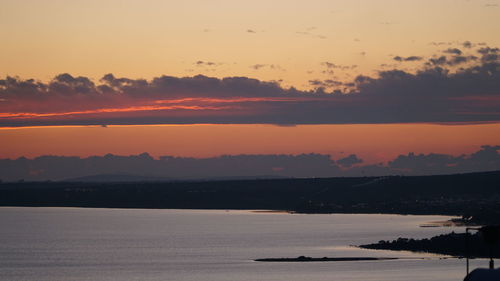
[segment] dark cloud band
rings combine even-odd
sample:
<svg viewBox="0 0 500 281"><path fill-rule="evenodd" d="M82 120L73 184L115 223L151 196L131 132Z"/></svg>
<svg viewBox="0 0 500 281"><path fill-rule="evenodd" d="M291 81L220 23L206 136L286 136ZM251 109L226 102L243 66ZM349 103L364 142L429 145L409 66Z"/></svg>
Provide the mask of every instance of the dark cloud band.
<svg viewBox="0 0 500 281"><path fill-rule="evenodd" d="M233 176L257 177L261 176L298 177L370 176L393 175L419 175L446 174L497 170L500 165L500 146L482 146L480 150L469 155L454 156L443 154L414 154L400 155L388 163L370 164L363 165L363 160L352 154L347 157L334 161L329 155L319 154L284 155L228 155L203 159L182 157L165 156L155 159L146 153L128 156L120 156L109 154L102 156L94 156L85 158L57 156L43 156L32 159L21 157L17 159L0 159L0 178L7 181L30 180L58 180L103 174L112 175L136 175L154 177L167 177L173 179L228 177Z"/></svg>
<svg viewBox="0 0 500 281"><path fill-rule="evenodd" d="M416 122L500 122L500 52L498 48L481 47L474 56L453 50L449 50L451 57L443 56L426 61L420 70L413 72L398 70L380 70L378 77L359 76L350 82L314 79L309 82L316 89L307 91L281 87L277 82L268 82L246 77L229 77L221 79L204 76L184 77L161 76L151 80L120 78L108 73L97 83L86 77L77 77L63 73L47 83L29 79L25 80L12 77L0 80L0 126L83 125L130 124L251 123L281 124L401 123ZM332 63L323 63L328 68L342 68ZM403 60L418 61L421 57L408 57ZM453 71L446 67L456 67ZM327 88L337 88L329 92Z"/></svg>

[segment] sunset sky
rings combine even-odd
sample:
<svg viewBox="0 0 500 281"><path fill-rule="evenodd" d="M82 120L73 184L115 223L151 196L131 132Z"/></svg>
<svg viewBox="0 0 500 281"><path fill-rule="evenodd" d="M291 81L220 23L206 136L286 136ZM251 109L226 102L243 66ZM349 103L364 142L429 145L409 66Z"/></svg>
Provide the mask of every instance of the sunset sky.
<svg viewBox="0 0 500 281"><path fill-rule="evenodd" d="M0 143L0 158L34 157L47 154L85 156L111 153L125 155L147 152L155 156L165 155L205 157L227 154L278 154L323 153L335 157L355 153L370 163L385 161L409 152L459 155L477 151L481 145L500 145L500 0L344 0L285 0L266 1L204 0L162 1L158 0L126 1L0 0Z"/></svg>

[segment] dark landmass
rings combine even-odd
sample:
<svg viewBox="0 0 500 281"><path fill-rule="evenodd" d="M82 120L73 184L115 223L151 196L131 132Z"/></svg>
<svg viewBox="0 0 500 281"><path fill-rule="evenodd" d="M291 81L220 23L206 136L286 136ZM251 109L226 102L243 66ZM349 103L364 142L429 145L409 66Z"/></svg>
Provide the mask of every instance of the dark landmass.
<svg viewBox="0 0 500 281"><path fill-rule="evenodd" d="M129 183L133 182L140 183L150 183L173 182L180 182L185 181L196 182L217 181L240 180L249 180L270 179L274 179L287 178L285 177L275 176L269 175L255 176L251 176L217 177L208 177L193 179L172 178L168 177L163 177L145 176L125 174L98 174L98 175L78 177L74 178L70 178L62 180L62 182L92 183Z"/></svg>
<svg viewBox="0 0 500 281"><path fill-rule="evenodd" d="M303 256L299 256L301 257L293 258L271 258L257 259L253 261L264 262L323 262L346 261L368 261L389 260L394 260L399 258L387 258L365 257L341 257L333 258L327 257L319 258L315 258Z"/></svg>
<svg viewBox="0 0 500 281"><path fill-rule="evenodd" d="M133 175L121 174L98 174L100 175L86 176L66 179L62 182L68 182L91 183L104 183L135 182L157 182L155 183L173 181L173 178L163 177L153 177Z"/></svg>
<svg viewBox="0 0 500 281"><path fill-rule="evenodd" d="M490 258L490 248L493 258L500 258L500 244L493 244L492 248L482 240L479 234L469 234L469 238L466 242L466 233L452 233L454 232L437 236L427 239L420 239L420 240L404 238L398 238L397 240L389 241L380 241L377 243L358 246L361 248L383 250L387 250L408 251L430 253L448 255L456 257L463 257L468 256L471 258Z"/></svg>
<svg viewBox="0 0 500 281"><path fill-rule="evenodd" d="M460 222L471 224L499 224L500 216L500 171L491 172L432 176L405 176L295 179L277 179L175 182L32 182L0 183L0 206L79 207L118 208L158 208L181 209L250 209L283 210L302 213L375 213L461 216Z"/></svg>

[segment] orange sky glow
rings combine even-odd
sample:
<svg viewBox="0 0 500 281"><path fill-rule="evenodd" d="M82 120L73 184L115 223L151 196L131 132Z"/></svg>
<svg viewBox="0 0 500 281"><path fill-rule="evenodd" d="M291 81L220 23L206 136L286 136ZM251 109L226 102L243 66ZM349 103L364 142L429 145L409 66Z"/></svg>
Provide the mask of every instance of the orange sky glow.
<svg viewBox="0 0 500 281"><path fill-rule="evenodd" d="M310 125L288 126L258 125L160 125L138 126L116 126L48 127L8 128L0 129L0 138L2 142L0 158L34 157L42 155L89 156L110 153L118 155L128 155L146 152L156 157L166 155L189 157L210 157L225 154L287 154L318 153L329 154L335 159L354 153L369 163L374 163L391 160L401 154L414 153L431 153L435 152L454 155L467 154L478 150L481 145L497 145L500 139L500 124L452 125L419 124L347 125Z"/></svg>
<svg viewBox="0 0 500 281"><path fill-rule="evenodd" d="M154 156L210 157L225 154L281 154L322 153L337 158L354 153L369 163L385 162L408 152L459 155L476 151L483 145L500 145L500 3L496 0L404 0L272 0L237 1L231 0L106 0L2 0L0 15L0 158L34 157L42 155L64 155L87 156L109 154L128 155L147 152Z"/></svg>

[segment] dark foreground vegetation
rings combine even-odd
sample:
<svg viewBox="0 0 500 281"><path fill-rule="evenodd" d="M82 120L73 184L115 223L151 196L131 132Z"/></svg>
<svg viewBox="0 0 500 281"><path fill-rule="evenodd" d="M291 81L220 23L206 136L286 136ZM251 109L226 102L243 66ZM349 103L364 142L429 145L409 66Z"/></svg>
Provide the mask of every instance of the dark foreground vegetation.
<svg viewBox="0 0 500 281"><path fill-rule="evenodd" d="M118 208L168 208L191 209L254 209L285 210L304 213L382 213L405 214L438 214L462 216L462 222L481 224L497 224L500 217L500 171L492 172L436 176L422 176L416 177L402 176L342 178L283 179L182 182L87 183L83 182L21 182L0 184L0 206L52 206Z"/></svg>
<svg viewBox="0 0 500 281"><path fill-rule="evenodd" d="M489 258L491 253L492 258L500 258L500 243L491 244L487 244L483 239L479 233L469 236L466 241L466 233L451 233L433 237L429 239L423 239L419 240L404 238L398 238L397 240L389 241L379 241L378 243L365 245L360 245L361 248L385 250L399 250L431 253L462 257L467 256L475 258Z"/></svg>

